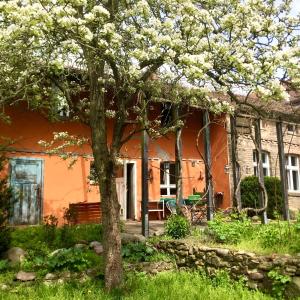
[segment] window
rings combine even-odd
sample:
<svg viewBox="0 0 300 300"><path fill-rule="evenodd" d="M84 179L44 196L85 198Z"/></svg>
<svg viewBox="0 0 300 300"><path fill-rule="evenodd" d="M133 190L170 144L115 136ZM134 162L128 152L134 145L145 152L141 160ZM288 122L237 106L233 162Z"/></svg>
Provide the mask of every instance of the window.
<svg viewBox="0 0 300 300"><path fill-rule="evenodd" d="M269 153L268 153L264 151L262 153L262 162L263 172L264 176L270 176L270 164ZM257 176L258 176L258 164L257 153L255 149L253 152L253 159L254 175Z"/></svg>
<svg viewBox="0 0 300 300"><path fill-rule="evenodd" d="M52 109L52 113L56 116L60 118L69 118L70 114L70 108L67 101L66 97L64 95L58 87L53 85L52 87L51 94L53 105Z"/></svg>
<svg viewBox="0 0 300 300"><path fill-rule="evenodd" d="M260 128L262 129L266 129L268 126L268 121L266 120L260 120Z"/></svg>
<svg viewBox="0 0 300 300"><path fill-rule="evenodd" d="M97 175L95 167L95 165L94 161L91 161L90 164L90 173L88 177L90 184L93 185L97 183Z"/></svg>
<svg viewBox="0 0 300 300"><path fill-rule="evenodd" d="M287 124L287 133L290 134L297 134L297 126L294 124Z"/></svg>
<svg viewBox="0 0 300 300"><path fill-rule="evenodd" d="M175 170L175 163L173 162L162 162L160 165L160 194L164 196L176 195L176 189Z"/></svg>
<svg viewBox="0 0 300 300"><path fill-rule="evenodd" d="M299 172L299 160L298 156L292 155L287 155L286 158L286 168L288 183L288 187L289 191L295 192L296 191L300 191Z"/></svg>
<svg viewBox="0 0 300 300"><path fill-rule="evenodd" d="M172 107L171 103L167 102L162 104L161 113L161 125L162 127L166 127L170 126L171 123L173 118L172 117Z"/></svg>

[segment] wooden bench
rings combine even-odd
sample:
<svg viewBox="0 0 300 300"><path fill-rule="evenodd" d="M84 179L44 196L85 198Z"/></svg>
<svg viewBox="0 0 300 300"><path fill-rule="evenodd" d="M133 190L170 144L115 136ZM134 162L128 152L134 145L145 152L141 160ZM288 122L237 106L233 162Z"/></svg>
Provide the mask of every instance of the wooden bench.
<svg viewBox="0 0 300 300"><path fill-rule="evenodd" d="M165 201L163 200L159 200L161 201L149 201L148 204L148 212L150 215L150 212L157 212L158 214L158 219L160 220L165 218ZM161 212L162 214L162 219L161 216Z"/></svg>
<svg viewBox="0 0 300 300"><path fill-rule="evenodd" d="M74 221L73 219L74 224L86 224L97 223L101 223L102 218L102 214L100 202L93 202L89 203L85 202L81 202L79 203L75 203L69 204L69 208L74 217Z"/></svg>

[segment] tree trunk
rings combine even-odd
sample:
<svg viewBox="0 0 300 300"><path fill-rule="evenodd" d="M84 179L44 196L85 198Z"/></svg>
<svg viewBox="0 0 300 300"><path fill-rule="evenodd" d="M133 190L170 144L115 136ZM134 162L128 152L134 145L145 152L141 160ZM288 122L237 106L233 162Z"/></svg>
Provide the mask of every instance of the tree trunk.
<svg viewBox="0 0 300 300"><path fill-rule="evenodd" d="M176 128L175 135L175 169L176 189L176 203L178 207L182 205L183 194L182 185L183 187L182 180L182 127L178 127L180 128ZM174 113L173 111L174 118L177 122L179 118L179 108L177 104L174 108Z"/></svg>
<svg viewBox="0 0 300 300"><path fill-rule="evenodd" d="M105 112L106 109L103 88L97 79L103 76L104 68L104 63L96 64L92 58L89 67L90 97L90 119L91 137L94 160L100 188L102 212L103 234L104 265L105 285L106 289L110 290L117 287L121 284L122 278L121 238L120 235L120 205L117 198L115 177L117 168L116 159L118 154L108 147L106 119Z"/></svg>
<svg viewBox="0 0 300 300"><path fill-rule="evenodd" d="M241 197L240 188L241 176L240 167L238 162L237 153L238 153L237 148L237 141L238 137L237 134L236 115L232 116L230 116L230 125L231 147L231 156L232 166L233 188L233 206L237 208L238 212L240 212L242 208Z"/></svg>
<svg viewBox="0 0 300 300"><path fill-rule="evenodd" d="M120 224L120 205L118 201L116 187L116 171L117 167L115 164L115 158L111 154L105 155L105 150L100 148L98 142L93 140L93 153L95 161L95 165L99 180L99 183L101 198L103 233L103 246L105 285L106 289L110 290L119 286L122 281L123 272L122 268L121 247ZM92 128L92 136L101 129L99 128Z"/></svg>
<svg viewBox="0 0 300 300"><path fill-rule="evenodd" d="M120 224L120 205L118 201L116 189L115 172L111 172L114 167L110 167L111 164L106 162L107 166L106 171L106 175L104 179L100 179L101 183L100 182L102 213L103 235L104 262L105 286L108 290L119 286L122 280L123 270L122 270L121 247Z"/></svg>

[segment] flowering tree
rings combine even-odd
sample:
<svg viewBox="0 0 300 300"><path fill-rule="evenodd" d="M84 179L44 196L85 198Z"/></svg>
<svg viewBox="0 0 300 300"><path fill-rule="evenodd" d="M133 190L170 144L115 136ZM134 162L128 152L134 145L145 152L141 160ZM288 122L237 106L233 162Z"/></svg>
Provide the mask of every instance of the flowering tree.
<svg viewBox="0 0 300 300"><path fill-rule="evenodd" d="M9 0L0 2L0 101L11 103L26 99L34 107L46 107L49 112L55 112L55 107L65 105L71 111L71 115L90 126L92 147L100 189L103 215L105 272L106 287L110 289L118 285L122 280L121 247L119 221L119 205L116 194L115 178L121 146L138 130L147 129L149 133L155 136L159 135L158 126L143 117L147 101L165 97L171 102L180 103L184 99L189 103L202 102L211 110L219 112L228 110L228 105L208 96L211 91L225 92L235 99L235 89L257 92L262 98L283 99L287 96L277 74L297 74L297 37L293 34L299 19L289 17L290 0L276 6L275 0L210 0L204 1L182 0L55 0ZM136 121L141 125L125 136L125 129L129 119ZM114 119L112 140L108 143L107 119ZM157 74L160 80L153 80L153 74ZM180 89L169 88L175 83Z"/></svg>

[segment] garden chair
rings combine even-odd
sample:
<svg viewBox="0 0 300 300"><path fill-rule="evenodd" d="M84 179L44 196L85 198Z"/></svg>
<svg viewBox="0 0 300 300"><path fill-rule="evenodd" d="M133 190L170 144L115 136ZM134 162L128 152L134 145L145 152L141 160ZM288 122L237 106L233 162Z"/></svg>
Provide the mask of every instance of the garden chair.
<svg viewBox="0 0 300 300"><path fill-rule="evenodd" d="M167 199L166 206L169 211L170 211L171 215L174 215L178 213L177 210L178 208L176 204L176 199L169 199L168 201ZM188 211L187 205L186 204L184 200L182 200L180 207L181 212L186 216L186 211ZM188 219L190 219L189 217Z"/></svg>
<svg viewBox="0 0 300 300"><path fill-rule="evenodd" d="M176 200L174 199L169 199L166 203L166 208L170 211L171 215L177 214L176 205Z"/></svg>
<svg viewBox="0 0 300 300"><path fill-rule="evenodd" d="M199 193L192 195L188 196L190 215L191 213L191 220L192 224L197 224L201 223L206 220L207 209L206 198L205 198L207 193Z"/></svg>

